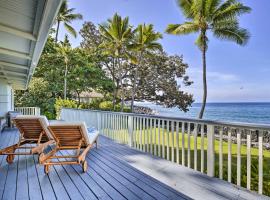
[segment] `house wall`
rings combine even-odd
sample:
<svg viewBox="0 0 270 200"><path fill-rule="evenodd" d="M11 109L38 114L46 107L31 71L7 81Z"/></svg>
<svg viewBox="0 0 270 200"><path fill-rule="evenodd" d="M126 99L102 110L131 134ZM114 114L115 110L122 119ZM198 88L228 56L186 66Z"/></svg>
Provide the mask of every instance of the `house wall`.
<svg viewBox="0 0 270 200"><path fill-rule="evenodd" d="M0 82L0 117L5 115L8 111L14 110L14 103L13 92L12 88L9 84L2 82Z"/></svg>

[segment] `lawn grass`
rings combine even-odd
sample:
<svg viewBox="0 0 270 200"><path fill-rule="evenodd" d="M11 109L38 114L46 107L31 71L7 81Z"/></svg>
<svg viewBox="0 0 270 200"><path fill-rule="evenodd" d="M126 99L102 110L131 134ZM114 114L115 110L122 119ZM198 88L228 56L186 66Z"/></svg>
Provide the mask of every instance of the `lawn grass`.
<svg viewBox="0 0 270 200"><path fill-rule="evenodd" d="M141 149L145 151L150 153L152 148L152 154L156 155L169 160L172 160L172 147L174 152L174 162L178 161L177 160L177 150L176 146L177 142L177 136L176 132L172 133L170 130L167 136L167 130L160 129L160 144L158 138L159 132L158 128L148 129L146 128L141 131L142 140L142 145L140 145L140 130L135 130L133 134L133 146L138 149ZM264 149L263 154L263 194L270 196L270 151ZM251 190L258 191L258 148L251 147ZM246 188L247 182L247 167L247 148L245 144L241 144L241 186ZM182 163L182 134L183 133L179 132L179 164L187 166L188 156L188 134L186 133L184 134L184 138L185 146L184 144L185 164ZM237 171L237 144L231 143L232 163L232 168L231 172L232 178L232 183L236 184ZM228 173L227 174L228 164L228 142L224 141L222 142L223 146L223 179L227 181ZM128 135L127 130L117 130L114 134L110 134L109 136L121 142L128 143ZM190 168L194 169L195 147L195 139L192 133L190 139ZM215 139L215 176L219 178L219 140ZM201 136L197 136L197 170L201 172L201 146L202 140ZM205 134L204 141L204 173L206 173L207 157L207 139ZM167 138L169 138L169 150L169 154L167 154ZM108 133L108 128L103 132ZM152 146L150 143L150 139L152 139ZM158 153L160 148L160 154Z"/></svg>

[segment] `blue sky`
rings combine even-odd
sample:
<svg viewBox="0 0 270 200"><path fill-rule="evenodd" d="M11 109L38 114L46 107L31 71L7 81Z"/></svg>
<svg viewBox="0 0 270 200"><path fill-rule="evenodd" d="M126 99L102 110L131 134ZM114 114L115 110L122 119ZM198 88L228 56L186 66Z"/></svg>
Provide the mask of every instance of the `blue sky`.
<svg viewBox="0 0 270 200"><path fill-rule="evenodd" d="M210 42L207 54L208 86L208 102L252 102L257 101L270 102L270 24L269 20L270 4L270 0L262 0L258 1L250 0L242 0L242 2L252 8L252 13L242 16L240 22L242 27L247 28L251 34L250 42L244 47L239 46L231 42L223 41L218 40L209 35ZM69 0L69 6L74 8L84 16L84 20L73 22L73 25L79 31L84 21L91 21L97 24L104 22L116 12L124 16L129 16L131 24L135 26L140 23L153 23L156 29L164 34L161 42L166 52L170 54L184 55L184 61L190 65L187 73L194 82L192 86L184 89L193 94L196 102L201 102L202 90L202 86L201 53L194 44L196 38L196 34L187 36L172 36L164 33L165 28L170 23L181 23L185 20L179 8L178 8L175 0ZM70 37L73 46L79 46L81 39L80 37L74 38ZM64 29L62 28L60 32L60 38L64 37Z"/></svg>

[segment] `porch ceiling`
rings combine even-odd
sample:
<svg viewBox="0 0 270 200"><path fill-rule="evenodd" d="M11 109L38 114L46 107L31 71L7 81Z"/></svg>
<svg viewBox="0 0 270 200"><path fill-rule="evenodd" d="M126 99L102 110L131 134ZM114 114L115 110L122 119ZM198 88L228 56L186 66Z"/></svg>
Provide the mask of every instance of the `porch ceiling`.
<svg viewBox="0 0 270 200"><path fill-rule="evenodd" d="M14 89L26 89L29 82L40 57L50 29L59 10L62 0L0 0L0 80L4 81L12 85Z"/></svg>

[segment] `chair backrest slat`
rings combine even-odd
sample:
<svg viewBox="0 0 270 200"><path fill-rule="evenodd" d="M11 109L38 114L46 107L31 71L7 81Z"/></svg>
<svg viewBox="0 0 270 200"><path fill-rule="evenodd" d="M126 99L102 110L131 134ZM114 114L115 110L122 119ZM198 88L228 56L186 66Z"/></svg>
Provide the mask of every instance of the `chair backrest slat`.
<svg viewBox="0 0 270 200"><path fill-rule="evenodd" d="M40 133L44 131L44 130L39 120L40 119L24 119L20 118L16 119L17 118L13 119L16 125L16 126L25 139L34 139L38 140L40 136ZM49 138L48 137L45 133L42 138L42 141L48 141Z"/></svg>
<svg viewBox="0 0 270 200"><path fill-rule="evenodd" d="M72 146L78 146L81 140L83 140L82 146L86 146L86 145L82 131L81 126L79 125L62 125L64 126L58 125L50 125L52 126L48 126L48 128L55 140L56 141L58 142L59 147Z"/></svg>

